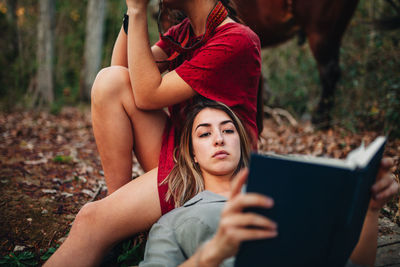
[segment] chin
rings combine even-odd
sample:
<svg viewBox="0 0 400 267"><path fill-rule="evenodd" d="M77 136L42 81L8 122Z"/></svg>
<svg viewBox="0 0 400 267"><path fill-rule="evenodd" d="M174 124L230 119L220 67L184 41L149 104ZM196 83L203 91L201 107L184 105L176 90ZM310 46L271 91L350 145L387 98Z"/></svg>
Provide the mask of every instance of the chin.
<svg viewBox="0 0 400 267"><path fill-rule="evenodd" d="M163 0L162 2L164 7L172 9L179 9L183 8L181 6L181 1L173 0Z"/></svg>
<svg viewBox="0 0 400 267"><path fill-rule="evenodd" d="M233 174L235 171L237 167L237 165L227 165L223 166L218 166L217 169L216 167L212 173L217 176L224 176L229 174Z"/></svg>

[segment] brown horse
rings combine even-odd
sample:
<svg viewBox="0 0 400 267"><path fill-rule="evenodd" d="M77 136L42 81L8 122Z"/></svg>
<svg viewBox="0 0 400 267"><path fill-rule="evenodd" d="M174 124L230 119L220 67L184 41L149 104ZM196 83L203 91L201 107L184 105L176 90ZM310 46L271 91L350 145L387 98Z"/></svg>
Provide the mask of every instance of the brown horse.
<svg viewBox="0 0 400 267"><path fill-rule="evenodd" d="M317 62L320 78L322 85L322 92L319 104L313 116L313 122L319 126L324 127L329 126L330 118L330 111L333 107L335 86L340 76L339 59L339 51L342 37L359 1L357 0L302 0L232 0L235 4L240 18L254 31L259 35L263 47L275 46L288 40L300 33L307 38L310 47ZM164 14L161 18L161 23L165 29L171 26L171 21L168 21L168 15Z"/></svg>
<svg viewBox="0 0 400 267"><path fill-rule="evenodd" d="M322 92L320 101L313 117L313 122L321 126L328 126L330 121L329 114L334 102L334 93L337 82L340 76L339 59L339 51L342 37L359 1L357 0L337 0L333 1L329 0L232 0L236 4L239 15L247 25L255 31L259 36L263 47L273 46L288 40L299 33L304 33L307 38L310 48L317 63L322 85Z"/></svg>

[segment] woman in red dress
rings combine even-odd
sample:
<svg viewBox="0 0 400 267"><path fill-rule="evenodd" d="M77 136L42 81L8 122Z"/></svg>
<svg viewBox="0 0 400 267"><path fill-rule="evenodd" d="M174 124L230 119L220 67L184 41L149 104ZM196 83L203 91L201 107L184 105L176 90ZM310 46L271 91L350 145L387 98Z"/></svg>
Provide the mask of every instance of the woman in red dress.
<svg viewBox="0 0 400 267"><path fill-rule="evenodd" d="M183 107L191 103L191 99L197 95L225 103L235 111L244 123L255 148L258 136L257 117L257 96L261 71L260 45L258 37L247 27L237 22L234 11L228 0L163 0L166 7L182 11L187 17L183 22L173 27L153 47L149 46L146 11L149 0L126 0L128 21L126 33L121 29L115 44L110 67L104 69L99 72L92 89L92 119L94 132L104 171L109 194L106 198L86 205L79 212L67 239L46 264L57 266L85 266L98 264L105 252L119 241L134 234L148 229L160 216L173 208L173 203L165 200L167 184L160 185L173 167L173 153L180 126L186 117L182 113ZM146 173L132 181L132 150ZM162 76L166 69L170 71ZM169 112L164 111L167 106Z"/></svg>

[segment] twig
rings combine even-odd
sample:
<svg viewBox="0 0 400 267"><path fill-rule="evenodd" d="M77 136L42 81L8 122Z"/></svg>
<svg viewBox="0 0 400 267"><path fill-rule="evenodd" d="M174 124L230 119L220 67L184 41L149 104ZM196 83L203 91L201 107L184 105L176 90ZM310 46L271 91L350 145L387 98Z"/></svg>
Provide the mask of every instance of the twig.
<svg viewBox="0 0 400 267"><path fill-rule="evenodd" d="M103 186L104 185L100 184L97 189L95 193L94 193L92 197L88 202L93 202L95 198L99 195L102 190Z"/></svg>
<svg viewBox="0 0 400 267"><path fill-rule="evenodd" d="M396 241L384 244L378 245L378 248L384 247L396 244L399 244L400 243L400 239L399 241Z"/></svg>
<svg viewBox="0 0 400 267"><path fill-rule="evenodd" d="M54 231L54 232L51 238L48 243L48 246L50 246L52 241L54 238L57 232L58 231Z"/></svg>
<svg viewBox="0 0 400 267"><path fill-rule="evenodd" d="M294 118L288 111L281 108L271 108L267 106L263 106L263 111L271 115L278 124L281 125L282 123L282 119L281 121L280 116L286 118L290 124L294 127L298 127L298 123Z"/></svg>

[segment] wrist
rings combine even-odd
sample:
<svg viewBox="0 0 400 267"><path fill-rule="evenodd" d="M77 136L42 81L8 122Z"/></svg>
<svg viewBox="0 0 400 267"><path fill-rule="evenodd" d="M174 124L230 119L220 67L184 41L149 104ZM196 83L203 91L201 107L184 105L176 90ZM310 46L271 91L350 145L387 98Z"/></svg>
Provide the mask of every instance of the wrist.
<svg viewBox="0 0 400 267"><path fill-rule="evenodd" d="M380 209L370 207L367 211L366 217L368 218L372 218L376 219L379 218L380 210Z"/></svg>
<svg viewBox="0 0 400 267"><path fill-rule="evenodd" d="M137 4L137 5L128 6L126 14L129 16L144 15L146 16L147 8L145 5L141 5Z"/></svg>
<svg viewBox="0 0 400 267"><path fill-rule="evenodd" d="M201 249L197 266L201 267L203 266L207 266L211 267L214 266L218 266L222 263L223 259L223 258L220 257L222 253L218 253L217 249L217 245L213 243L215 243L213 239L211 239L204 244Z"/></svg>

